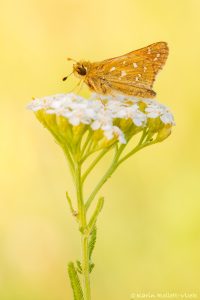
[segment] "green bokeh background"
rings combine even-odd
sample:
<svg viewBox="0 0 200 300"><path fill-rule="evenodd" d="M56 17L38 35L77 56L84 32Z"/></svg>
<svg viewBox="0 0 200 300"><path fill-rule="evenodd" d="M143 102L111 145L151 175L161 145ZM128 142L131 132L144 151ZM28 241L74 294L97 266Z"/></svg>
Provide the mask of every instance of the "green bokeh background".
<svg viewBox="0 0 200 300"><path fill-rule="evenodd" d="M196 292L200 296L199 284L200 272L200 163L199 119L200 103L199 97L200 43L200 2L196 0L150 0L97 1L87 0L3 0L1 4L0 17L1 21L0 32L1 43L0 52L0 91L1 95L0 124L1 143L0 176L1 197L0 208L0 300L61 300L72 299L66 268L68 261L79 257L80 242L76 224L70 215L65 198L65 190L72 192L72 183L67 165L62 152L47 131L43 129L32 113L26 110L25 106L32 96L41 96L69 91L77 81L72 77L67 84L60 79L71 70L71 64L65 60L68 55L78 59L100 60L116 56L161 40L169 42L170 54L164 70L160 73L155 84L158 100L169 106L174 113L177 125L174 129L171 137L164 142L143 150L121 166L101 192L106 198L104 210L99 220L98 241L94 256L96 264L92 277L92 292L94 300L111 299L119 300L128 299L133 292ZM98 168L91 179L88 189L92 187L107 165L109 157Z"/></svg>

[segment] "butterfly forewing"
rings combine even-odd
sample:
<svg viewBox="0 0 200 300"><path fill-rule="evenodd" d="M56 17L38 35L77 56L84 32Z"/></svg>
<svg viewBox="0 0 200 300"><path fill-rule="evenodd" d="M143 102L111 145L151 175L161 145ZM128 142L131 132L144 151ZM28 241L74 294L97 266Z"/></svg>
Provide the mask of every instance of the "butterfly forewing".
<svg viewBox="0 0 200 300"><path fill-rule="evenodd" d="M148 46L144 48L131 52L121 56L92 64L93 65L90 74L97 80L102 80L104 86L104 90L108 92L106 93L119 92L125 94L143 97L154 97L156 93L152 91L152 88L155 77L158 72L164 65L168 55L168 45L164 42L160 42Z"/></svg>

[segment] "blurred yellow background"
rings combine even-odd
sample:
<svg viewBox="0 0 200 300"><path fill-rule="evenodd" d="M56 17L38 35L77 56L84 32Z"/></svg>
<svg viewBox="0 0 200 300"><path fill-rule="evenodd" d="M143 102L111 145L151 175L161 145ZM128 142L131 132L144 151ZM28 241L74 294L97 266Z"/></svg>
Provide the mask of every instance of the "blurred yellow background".
<svg viewBox="0 0 200 300"><path fill-rule="evenodd" d="M116 56L158 41L167 41L170 48L170 54L166 65L157 78L154 88L158 94L158 100L171 108L177 124L171 136L164 142L141 151L122 166L104 187L102 193L106 198L105 208L98 222L98 238L94 256L96 265L92 275L92 292L94 300L111 299L119 300L128 299L133 292L168 292L197 293L200 300L200 158L199 122L200 100L199 82L200 62L200 0L165 0L125 0L121 1L95 0L6 0L1 3L0 17L1 21L0 32L1 43L0 50L0 91L1 95L0 124L1 143L0 174L1 199L0 206L0 300L71 300L72 296L66 269L67 261L79 258L79 236L76 225L70 214L65 198L65 190L72 191L72 183L64 155L48 132L41 126L32 113L24 108L31 97L66 92L78 81L71 78L68 84L60 81L71 69L72 64L66 61L66 57L70 56L76 59L100 60ZM90 182L91 188L108 163L108 157Z"/></svg>

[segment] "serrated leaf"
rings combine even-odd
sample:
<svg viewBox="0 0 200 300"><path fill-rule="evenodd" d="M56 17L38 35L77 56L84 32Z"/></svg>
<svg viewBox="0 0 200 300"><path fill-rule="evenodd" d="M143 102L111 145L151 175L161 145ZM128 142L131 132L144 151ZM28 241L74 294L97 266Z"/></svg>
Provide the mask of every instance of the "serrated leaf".
<svg viewBox="0 0 200 300"><path fill-rule="evenodd" d="M76 262L77 266L77 270L81 275L82 273L82 268L81 263L78 259Z"/></svg>
<svg viewBox="0 0 200 300"><path fill-rule="evenodd" d="M98 216L100 213L103 207L104 203L104 197L103 197L99 198L99 199L97 203L97 205L93 214L90 220L88 225L89 231L92 231L95 226Z"/></svg>
<svg viewBox="0 0 200 300"><path fill-rule="evenodd" d="M83 294L79 278L73 262L70 262L68 265L68 272L71 283L72 289L73 290L74 300L84 300Z"/></svg>
<svg viewBox="0 0 200 300"><path fill-rule="evenodd" d="M95 226L92 231L90 236L89 245L89 259L91 260L92 255L96 242L97 230L96 226Z"/></svg>
<svg viewBox="0 0 200 300"><path fill-rule="evenodd" d="M89 272L91 273L95 265L94 263L90 263L89 268Z"/></svg>

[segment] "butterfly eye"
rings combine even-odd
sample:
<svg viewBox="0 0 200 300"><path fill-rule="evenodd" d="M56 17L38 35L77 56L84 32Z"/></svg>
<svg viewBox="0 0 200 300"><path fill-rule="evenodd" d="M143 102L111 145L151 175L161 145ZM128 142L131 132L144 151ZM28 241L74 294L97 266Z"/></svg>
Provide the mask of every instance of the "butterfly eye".
<svg viewBox="0 0 200 300"><path fill-rule="evenodd" d="M87 71L85 67L83 66L79 67L77 70L78 74L82 76L86 75Z"/></svg>

